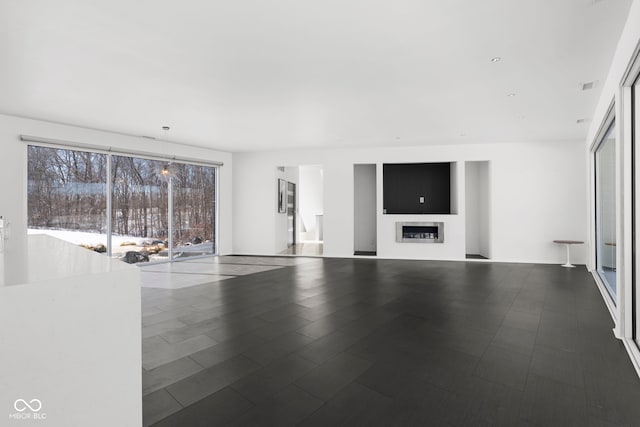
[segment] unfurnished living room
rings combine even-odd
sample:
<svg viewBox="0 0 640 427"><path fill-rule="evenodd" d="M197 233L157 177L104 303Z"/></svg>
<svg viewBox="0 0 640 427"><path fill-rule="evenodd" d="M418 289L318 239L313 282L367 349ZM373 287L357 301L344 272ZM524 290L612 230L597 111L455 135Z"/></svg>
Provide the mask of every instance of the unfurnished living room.
<svg viewBox="0 0 640 427"><path fill-rule="evenodd" d="M0 0L0 407L0 426L107 427L182 426L640 426L640 243L634 238L640 222L640 150L636 149L640 126L640 0L340 1L87 1Z"/></svg>

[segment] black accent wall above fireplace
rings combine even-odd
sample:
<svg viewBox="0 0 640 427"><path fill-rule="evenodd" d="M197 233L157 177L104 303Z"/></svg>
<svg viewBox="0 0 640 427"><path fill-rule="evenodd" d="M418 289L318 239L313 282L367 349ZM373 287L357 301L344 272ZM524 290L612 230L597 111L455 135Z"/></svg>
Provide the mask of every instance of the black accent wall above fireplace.
<svg viewBox="0 0 640 427"><path fill-rule="evenodd" d="M451 214L450 194L451 170L450 163L417 163L383 164L383 212L387 214Z"/></svg>

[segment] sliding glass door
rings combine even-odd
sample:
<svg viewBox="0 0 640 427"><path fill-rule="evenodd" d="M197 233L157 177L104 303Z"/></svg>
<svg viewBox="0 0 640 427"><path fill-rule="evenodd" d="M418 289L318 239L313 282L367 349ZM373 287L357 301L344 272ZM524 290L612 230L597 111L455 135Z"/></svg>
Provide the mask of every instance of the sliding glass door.
<svg viewBox="0 0 640 427"><path fill-rule="evenodd" d="M111 156L111 172L112 180L111 193L112 249L111 253L114 258L123 258L128 262L134 261L138 262L167 259L168 255L169 219L168 215L169 185L168 180L163 179L162 169L165 162L124 156Z"/></svg>
<svg viewBox="0 0 640 427"><path fill-rule="evenodd" d="M171 259L216 254L217 167L211 166L61 148L38 146L28 146L28 225L30 233L45 233L130 263L170 260Z"/></svg>
<svg viewBox="0 0 640 427"><path fill-rule="evenodd" d="M173 257L176 258L197 255L215 254L215 199L216 169L212 167L184 164L176 164L171 177L173 206L172 212L173 222Z"/></svg>
<svg viewBox="0 0 640 427"><path fill-rule="evenodd" d="M595 153L596 179L596 269L615 305L616 302L617 286L616 264L617 260L616 223L616 153L615 120L610 126L598 146Z"/></svg>

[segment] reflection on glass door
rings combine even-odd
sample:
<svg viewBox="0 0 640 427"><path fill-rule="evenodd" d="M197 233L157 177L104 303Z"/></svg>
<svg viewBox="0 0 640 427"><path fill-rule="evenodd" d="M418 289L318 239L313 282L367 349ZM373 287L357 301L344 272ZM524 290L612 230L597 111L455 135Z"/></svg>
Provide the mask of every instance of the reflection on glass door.
<svg viewBox="0 0 640 427"><path fill-rule="evenodd" d="M173 164L172 184L173 208L172 212L173 218L173 258L212 254L215 254L215 190L216 168L187 164Z"/></svg>
<svg viewBox="0 0 640 427"><path fill-rule="evenodd" d="M616 171L615 122L613 122L596 150L595 156L596 170L596 267L598 274L604 283L614 303L616 302L617 286L616 261L617 257L616 226Z"/></svg>

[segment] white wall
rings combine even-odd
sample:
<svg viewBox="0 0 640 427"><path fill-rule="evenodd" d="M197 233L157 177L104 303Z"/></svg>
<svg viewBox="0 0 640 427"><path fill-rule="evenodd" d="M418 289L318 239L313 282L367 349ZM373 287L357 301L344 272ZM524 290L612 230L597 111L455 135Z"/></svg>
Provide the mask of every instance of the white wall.
<svg viewBox="0 0 640 427"><path fill-rule="evenodd" d="M354 250L358 251L373 252L377 251L377 225L376 221L378 208L377 205L377 191L376 168L376 164L358 164L354 166Z"/></svg>
<svg viewBox="0 0 640 427"><path fill-rule="evenodd" d="M299 171L299 218L304 224L306 228L306 232L302 232L301 228L303 224L299 223L301 240L316 240L317 232L316 215L323 214L323 204L324 194L323 187L322 166L315 165L309 166L300 166Z"/></svg>
<svg viewBox="0 0 640 427"><path fill-rule="evenodd" d="M376 163L380 171L382 163L468 161L491 161L491 229L492 260L500 261L562 263L562 248L552 243L554 239L586 239L587 226L584 149L582 142L554 142L540 143L478 144L393 148L259 152L234 154L234 253L273 254L274 231L273 222L276 212L272 178L277 165L324 164L324 256L351 257L354 251L353 164L358 163ZM400 258L465 259L464 189L460 186L458 215L399 216L382 214L382 209L378 205L378 253L380 257ZM445 221L445 244L396 244L394 224L401 217L414 220ZM585 261L584 248L576 247L572 255L577 263ZM381 203L382 176L378 173L378 203ZM465 183L463 166L457 169L458 182Z"/></svg>
<svg viewBox="0 0 640 427"><path fill-rule="evenodd" d="M21 134L102 146L125 150L131 150L201 159L205 161L219 161L225 164L220 168L219 179L219 254L231 253L232 243L232 183L233 169L231 153L223 152L176 144L162 144L159 150L157 141L118 134L4 115L0 115L0 208L0 215L4 215L11 224L11 239L26 239L27 219L27 145L18 139Z"/></svg>

